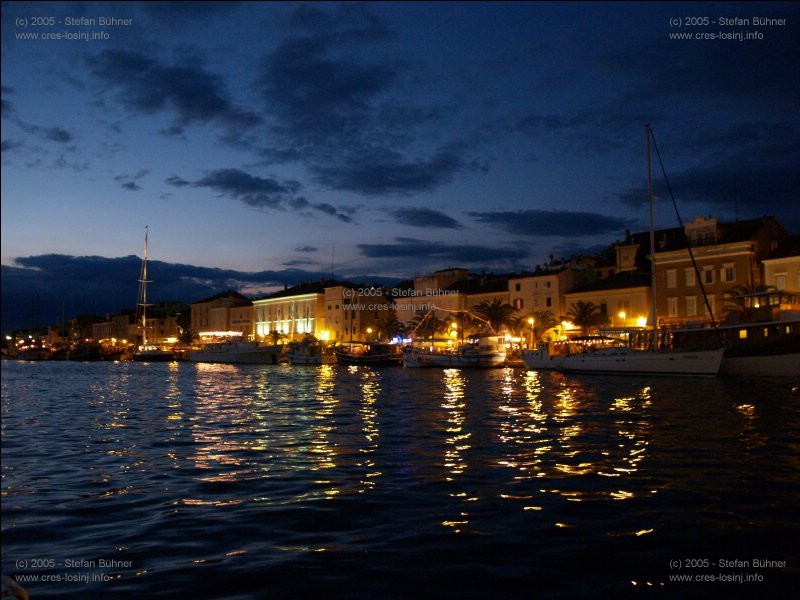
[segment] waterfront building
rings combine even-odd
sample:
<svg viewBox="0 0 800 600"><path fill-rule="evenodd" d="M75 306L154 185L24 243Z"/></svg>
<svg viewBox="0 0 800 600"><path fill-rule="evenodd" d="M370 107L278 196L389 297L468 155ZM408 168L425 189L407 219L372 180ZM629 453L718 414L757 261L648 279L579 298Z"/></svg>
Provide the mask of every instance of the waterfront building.
<svg viewBox="0 0 800 600"><path fill-rule="evenodd" d="M229 290L191 304L191 330L199 335L201 341L209 341L220 338L240 336L244 339L252 339L254 331L254 313L253 302L248 298L237 292Z"/></svg>
<svg viewBox="0 0 800 600"><path fill-rule="evenodd" d="M538 266L535 271L511 277L508 281L509 303L514 307L516 315L524 318L535 313L549 311L557 321L569 308L565 294L580 286L586 285L596 280L596 272L593 268L595 260L574 258L566 261L551 260L546 264Z"/></svg>
<svg viewBox="0 0 800 600"><path fill-rule="evenodd" d="M671 322L701 321L713 316L718 323L725 317L727 294L734 289L754 289L765 284L763 261L776 251L789 236L775 218L769 217L724 223L719 222L716 218L700 216L685 224L683 231L676 229L659 231L656 235L656 270L657 312L659 319ZM692 262L687 245L687 239L694 256L696 269ZM703 290L709 303L706 307Z"/></svg>
<svg viewBox="0 0 800 600"><path fill-rule="evenodd" d="M416 275L413 280L396 286L392 289L396 307L397 320L407 324L412 322L417 315L430 312L439 318L447 319L454 313L468 308L466 301L459 288L470 278L469 270L461 268L446 268L427 275Z"/></svg>
<svg viewBox="0 0 800 600"><path fill-rule="evenodd" d="M306 335L312 335L320 339L325 338L326 316L325 287L337 286L339 282L325 281L306 283L282 290L260 299L253 300L255 333L258 339L266 339L274 335L279 335L286 341L302 340Z"/></svg>
<svg viewBox="0 0 800 600"><path fill-rule="evenodd" d="M800 293L800 235L796 234L788 237L778 249L762 261L764 272L764 285L780 291L791 291Z"/></svg>

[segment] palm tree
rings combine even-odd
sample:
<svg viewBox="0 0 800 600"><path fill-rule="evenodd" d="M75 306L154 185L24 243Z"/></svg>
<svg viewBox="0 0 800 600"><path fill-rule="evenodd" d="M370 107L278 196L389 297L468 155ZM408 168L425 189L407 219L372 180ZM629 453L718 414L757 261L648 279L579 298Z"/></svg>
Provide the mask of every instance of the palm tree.
<svg viewBox="0 0 800 600"><path fill-rule="evenodd" d="M526 324L529 318L533 318L534 322L533 327L533 334L534 342L544 336L545 332L558 326L559 322L555 317L551 311L546 310L544 311L536 311L530 314L529 317L525 318Z"/></svg>
<svg viewBox="0 0 800 600"><path fill-rule="evenodd" d="M486 323L493 333L497 334L502 326L506 326L511 322L515 309L510 305L496 298L491 301L484 301L474 306L471 311Z"/></svg>
<svg viewBox="0 0 800 600"><path fill-rule="evenodd" d="M375 325L378 336L383 338L390 339L405 332L405 325L397 319L396 312L394 309L389 309L381 318L376 321Z"/></svg>
<svg viewBox="0 0 800 600"><path fill-rule="evenodd" d="M607 323L608 319L605 315L601 314L599 308L591 302L579 301L571 305L567 313L567 318L575 325L580 327L583 335L587 335L589 329Z"/></svg>
<svg viewBox="0 0 800 600"><path fill-rule="evenodd" d="M285 334L277 330L273 330L269 332L268 336L274 345L279 345L280 341L286 338Z"/></svg>
<svg viewBox="0 0 800 600"><path fill-rule="evenodd" d="M419 311L406 328L411 334L415 334L422 339L429 338L434 338L437 333L442 333L447 330L448 322L436 316L433 311L424 312Z"/></svg>

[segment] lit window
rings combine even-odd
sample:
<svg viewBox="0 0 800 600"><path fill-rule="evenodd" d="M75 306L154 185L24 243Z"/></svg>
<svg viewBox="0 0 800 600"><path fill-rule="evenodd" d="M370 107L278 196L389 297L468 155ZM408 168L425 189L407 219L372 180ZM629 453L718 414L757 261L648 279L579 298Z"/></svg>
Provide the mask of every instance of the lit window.
<svg viewBox="0 0 800 600"><path fill-rule="evenodd" d="M667 288L675 288L677 284L676 270L669 270L666 272L667 278Z"/></svg>
<svg viewBox="0 0 800 600"><path fill-rule="evenodd" d="M690 297L686 297L686 316L694 316L697 314L696 297L692 296Z"/></svg>
<svg viewBox="0 0 800 600"><path fill-rule="evenodd" d="M748 333L746 329L741 329L743 330L739 330L739 339L747 339L748 335Z"/></svg>

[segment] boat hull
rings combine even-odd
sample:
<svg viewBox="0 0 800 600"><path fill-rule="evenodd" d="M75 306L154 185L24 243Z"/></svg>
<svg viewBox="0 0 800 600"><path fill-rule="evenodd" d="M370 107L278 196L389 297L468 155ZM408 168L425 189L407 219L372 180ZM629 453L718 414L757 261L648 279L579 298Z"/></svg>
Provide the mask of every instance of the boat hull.
<svg viewBox="0 0 800 600"><path fill-rule="evenodd" d="M289 351L285 356L288 362L293 365L312 365L335 364L337 360L336 356L320 345L315 343L310 344L302 343L292 343L289 347Z"/></svg>
<svg viewBox="0 0 800 600"><path fill-rule="evenodd" d="M724 349L692 352L669 351L661 352L641 351L626 349L607 349L584 354L570 355L564 358L559 370L567 372L580 372L614 374L688 375L715 376L720 372Z"/></svg>
<svg viewBox="0 0 800 600"><path fill-rule="evenodd" d="M171 352L155 350L157 351L145 351L136 353L132 356L132 360L138 362L171 362L175 360L174 356Z"/></svg>
<svg viewBox="0 0 800 600"><path fill-rule="evenodd" d="M497 368L505 366L506 354L502 352L479 354L458 354L436 353L410 352L403 357L403 366L410 368L424 368L428 367L451 368Z"/></svg>
<svg viewBox="0 0 800 600"><path fill-rule="evenodd" d="M355 356L344 353L336 352L337 363L348 365L383 366L401 366L404 357L391 354L370 356Z"/></svg>
<svg viewBox="0 0 800 600"><path fill-rule="evenodd" d="M720 374L728 376L756 376L779 377L797 377L800 372L800 352L779 355L724 357L720 370Z"/></svg>
<svg viewBox="0 0 800 600"><path fill-rule="evenodd" d="M522 353L520 358L528 369L535 370L559 370L563 365L565 355L555 356L548 355L546 352L534 351L527 351Z"/></svg>
<svg viewBox="0 0 800 600"><path fill-rule="evenodd" d="M268 346L227 344L218 348L207 348L189 353L188 360L194 362L233 364L279 364L281 352L281 346Z"/></svg>

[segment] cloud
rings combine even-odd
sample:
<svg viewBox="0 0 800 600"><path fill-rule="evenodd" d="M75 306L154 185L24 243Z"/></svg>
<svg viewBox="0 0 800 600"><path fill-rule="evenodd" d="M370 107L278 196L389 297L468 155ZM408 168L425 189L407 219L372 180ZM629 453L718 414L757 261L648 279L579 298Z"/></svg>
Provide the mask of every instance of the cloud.
<svg viewBox="0 0 800 600"><path fill-rule="evenodd" d="M431 228L460 229L462 226L458 221L443 213L435 210L424 208L400 208L392 211L392 214L398 223L415 227Z"/></svg>
<svg viewBox="0 0 800 600"><path fill-rule="evenodd" d="M293 14L294 35L265 57L259 84L267 111L276 117L269 136L275 141L274 147L263 147L262 154L268 161L301 161L323 186L366 195L404 195L430 190L450 181L455 173L471 164L464 158L465 145L449 138L442 125L444 111L402 99L410 96L403 87L412 67L400 59L383 59L374 42L387 40L392 34L384 21L372 14L366 5L343 5L331 12L301 4ZM432 138L444 141L432 149L427 141ZM441 127L436 135L431 135L431 128Z"/></svg>
<svg viewBox="0 0 800 600"><path fill-rule="evenodd" d="M262 209L281 210L293 209L298 211L312 210L334 217L343 222L349 223L353 221L347 210L339 209L328 203L314 203L299 195L302 186L298 181L258 177L238 169L231 168L212 171L197 181L191 182L177 176L172 176L167 179L168 184L178 187L193 186L213 189L224 195L235 199L249 206Z"/></svg>
<svg viewBox="0 0 800 600"><path fill-rule="evenodd" d="M2 142L2 149L1 147L2 152L7 152L23 146L24 146L24 143L19 141L8 139L4 139Z"/></svg>
<svg viewBox="0 0 800 600"><path fill-rule="evenodd" d="M125 107L132 112L148 114L170 111L176 113L176 120L171 129L172 133L181 132L185 126L196 123L218 123L230 130L239 130L257 125L262 120L258 115L235 106L229 99L222 78L209 72L200 65L191 63L170 65L164 64L139 52L120 50L106 50L88 59L90 71L98 80L119 92L118 97Z"/></svg>
<svg viewBox="0 0 800 600"><path fill-rule="evenodd" d="M61 144L65 144L73 141L73 135L65 129L56 126L52 127L44 127L27 123L17 119L17 123L22 130L43 140L55 142Z"/></svg>
<svg viewBox="0 0 800 600"><path fill-rule="evenodd" d="M532 236L553 236L576 237L619 232L629 227L633 224L631 220L594 213L584 212L533 210L519 210L521 211L468 212L467 214L479 222L491 225L516 235Z"/></svg>
<svg viewBox="0 0 800 600"><path fill-rule="evenodd" d="M318 252L319 249L316 247L307 245L305 246L296 247L295 250L296 252L307 253L311 253Z"/></svg>
<svg viewBox="0 0 800 600"><path fill-rule="evenodd" d="M119 175L114 177L114 180L118 182L124 189L131 191L139 191L143 188L135 182L145 177L150 172L146 169L142 169L135 175Z"/></svg>
<svg viewBox="0 0 800 600"><path fill-rule="evenodd" d="M472 263L477 262L488 263L499 260L516 260L528 258L528 251L520 248L502 248L476 245L439 243L410 238L397 237L394 244L358 244L357 247L362 255L369 258L412 258L417 257L434 258L455 263Z"/></svg>
<svg viewBox="0 0 800 600"><path fill-rule="evenodd" d="M14 265L0 265L0 304L2 328L7 331L33 327L33 307L38 307L38 326L58 325L64 315L69 318L82 314L117 314L123 310L136 308L141 262L141 258L133 255L117 258L48 254L17 258ZM249 290L262 293L307 282L330 278L331 272L293 268L255 272L247 272L149 260L147 277L153 281L148 287L148 299L154 302L179 302L192 303L228 289ZM387 278L378 278L381 282L391 283Z"/></svg>
<svg viewBox="0 0 800 600"><path fill-rule="evenodd" d="M800 146L796 141L800 136L800 128L792 123L749 123L734 124L722 129L686 134L678 141L674 141L664 153L679 150L687 143L698 156L685 158L693 164L671 171L670 166L671 157L664 157L666 174L680 211L687 203L713 205L719 210L744 217L781 213L789 215L796 214L797 191L800 187L800 174L796 166L800 161ZM618 194L618 199L625 205L639 208L647 204L647 192L644 186L636 186ZM655 197L668 201L670 197L658 159L658 154L654 154L653 187ZM794 230L800 227L800 216L790 223L783 223Z"/></svg>
<svg viewBox="0 0 800 600"><path fill-rule="evenodd" d="M350 156L342 163L326 166L317 166L316 171L320 182L336 189L352 191L370 195L392 194L405 195L431 190L452 180L452 175L462 167L462 158L454 152L445 150L439 152L430 158L406 159L396 152L377 148L374 153L358 158Z"/></svg>

